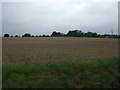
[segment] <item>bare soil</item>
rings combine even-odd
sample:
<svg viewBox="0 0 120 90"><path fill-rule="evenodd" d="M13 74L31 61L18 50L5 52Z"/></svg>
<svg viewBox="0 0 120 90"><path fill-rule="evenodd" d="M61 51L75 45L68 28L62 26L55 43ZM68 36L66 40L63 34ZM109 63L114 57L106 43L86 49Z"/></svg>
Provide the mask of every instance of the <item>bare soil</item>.
<svg viewBox="0 0 120 90"><path fill-rule="evenodd" d="M23 38L20 37L16 38L3 38L2 43L2 63L5 64L37 64L55 62L67 60L92 60L102 58L118 57L118 39L102 38L82 38L64 37L39 37Z"/></svg>

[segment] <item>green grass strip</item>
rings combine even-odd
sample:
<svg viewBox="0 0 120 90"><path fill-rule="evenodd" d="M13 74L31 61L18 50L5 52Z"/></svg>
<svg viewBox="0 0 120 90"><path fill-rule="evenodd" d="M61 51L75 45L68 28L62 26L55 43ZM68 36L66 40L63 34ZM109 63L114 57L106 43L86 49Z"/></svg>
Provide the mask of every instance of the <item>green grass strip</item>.
<svg viewBox="0 0 120 90"><path fill-rule="evenodd" d="M120 59L115 57L107 59L103 59L84 61L66 61L48 64L32 65L3 65L2 68L2 77L3 81L2 82L3 88L115 88L120 87L120 81L119 83L120 78L120 74L118 71L120 68L120 62L119 64Z"/></svg>

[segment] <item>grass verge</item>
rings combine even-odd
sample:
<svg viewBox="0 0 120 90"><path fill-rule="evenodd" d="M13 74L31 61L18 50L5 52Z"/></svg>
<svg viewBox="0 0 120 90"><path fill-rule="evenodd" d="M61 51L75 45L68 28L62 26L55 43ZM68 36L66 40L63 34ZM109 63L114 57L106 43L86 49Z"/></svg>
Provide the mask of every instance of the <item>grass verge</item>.
<svg viewBox="0 0 120 90"><path fill-rule="evenodd" d="M102 59L91 61L93 60L85 61L68 61L53 63L49 64L33 65L3 65L2 68L2 82L3 88L115 88L120 87L120 82L117 80L120 80L120 73L117 71L120 69L120 65L119 61L120 59L113 57L115 58L106 59Z"/></svg>

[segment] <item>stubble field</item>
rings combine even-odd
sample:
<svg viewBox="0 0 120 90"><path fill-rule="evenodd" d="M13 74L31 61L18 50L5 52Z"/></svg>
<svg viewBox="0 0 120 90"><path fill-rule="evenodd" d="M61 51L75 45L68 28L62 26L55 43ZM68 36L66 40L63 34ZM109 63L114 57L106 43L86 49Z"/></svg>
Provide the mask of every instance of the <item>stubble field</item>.
<svg viewBox="0 0 120 90"><path fill-rule="evenodd" d="M83 38L61 37L47 37L23 38L20 37L16 38L3 38L2 41L2 63L5 64L38 64L55 62L67 60L67 61L83 60L93 60L103 58L117 57L118 55L118 39L102 38Z"/></svg>

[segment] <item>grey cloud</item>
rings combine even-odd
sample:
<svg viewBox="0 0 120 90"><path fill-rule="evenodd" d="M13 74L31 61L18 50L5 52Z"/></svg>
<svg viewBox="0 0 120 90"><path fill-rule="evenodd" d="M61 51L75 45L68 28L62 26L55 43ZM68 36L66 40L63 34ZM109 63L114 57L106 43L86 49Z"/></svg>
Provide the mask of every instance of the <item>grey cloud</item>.
<svg viewBox="0 0 120 90"><path fill-rule="evenodd" d="M2 36L2 3L0 1L0 36Z"/></svg>
<svg viewBox="0 0 120 90"><path fill-rule="evenodd" d="M64 33L65 33L69 30L76 29L82 29L83 32L91 31L103 34L104 33L110 33L112 28L114 29L114 33L117 33L117 22L118 18L117 13L118 6L117 8L117 3L79 3L81 2L75 3L47 3L24 3L7 3L7 2L2 4L3 12L2 11L3 17L3 33L18 34L20 35L24 33L29 32L32 34L51 34L53 30L60 31Z"/></svg>

